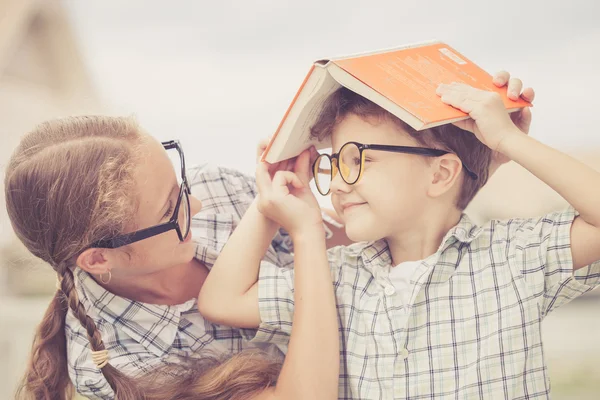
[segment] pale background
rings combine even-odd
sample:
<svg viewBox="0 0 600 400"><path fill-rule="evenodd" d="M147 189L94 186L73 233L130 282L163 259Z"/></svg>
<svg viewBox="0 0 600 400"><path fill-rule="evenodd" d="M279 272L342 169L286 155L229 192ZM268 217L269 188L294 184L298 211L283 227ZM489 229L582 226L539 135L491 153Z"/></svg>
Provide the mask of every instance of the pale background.
<svg viewBox="0 0 600 400"><path fill-rule="evenodd" d="M600 144L598 103L599 81L600 5L593 0L484 2L480 0L330 1L215 1L0 0L0 171L21 134L46 118L85 113L134 114L148 131L160 139L180 138L190 163L211 162L253 172L256 141L272 134L314 59L434 39L444 40L492 73L506 68L537 90L531 135L600 168ZM0 216L0 399L10 398L16 378L21 374L34 325L39 322L54 286L49 267L37 269L12 238L1 199ZM555 399L594 399L600 397L600 300L592 293L557 311L544 322L546 350ZM559 197L516 165L508 165L496 174L469 211L480 221L493 217L532 216L565 206Z"/></svg>

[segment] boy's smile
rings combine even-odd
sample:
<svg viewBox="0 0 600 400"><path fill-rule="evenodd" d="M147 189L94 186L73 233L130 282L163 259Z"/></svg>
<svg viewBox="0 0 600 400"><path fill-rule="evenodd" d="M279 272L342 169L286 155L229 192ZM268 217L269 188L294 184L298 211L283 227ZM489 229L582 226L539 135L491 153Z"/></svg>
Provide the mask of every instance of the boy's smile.
<svg viewBox="0 0 600 400"><path fill-rule="evenodd" d="M347 202L341 204L341 207L344 213L347 213L357 209L357 207L368 204L365 202Z"/></svg>
<svg viewBox="0 0 600 400"><path fill-rule="evenodd" d="M354 186L344 182L338 173L331 182L332 204L345 223L347 235L354 241L371 241L395 235L401 226L410 226L412 220L420 214L427 202L428 162L422 157L414 155L365 150L365 159L362 178ZM406 146L418 146L419 144L407 134L403 134L395 124L385 119L375 119L365 120L351 113L337 125L332 135L333 152L337 152L347 142L371 143Z"/></svg>

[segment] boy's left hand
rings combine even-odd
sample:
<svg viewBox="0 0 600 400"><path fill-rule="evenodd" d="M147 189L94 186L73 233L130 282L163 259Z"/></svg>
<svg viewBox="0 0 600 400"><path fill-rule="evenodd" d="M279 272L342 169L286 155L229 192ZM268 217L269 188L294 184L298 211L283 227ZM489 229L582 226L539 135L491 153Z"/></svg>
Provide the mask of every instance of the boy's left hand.
<svg viewBox="0 0 600 400"><path fill-rule="evenodd" d="M501 87L507 86L507 94L509 99L517 101L520 97L532 104L535 97L535 91L530 87L523 89L523 84L521 80L517 78L511 77L510 73L506 71L500 71L495 74L493 78L494 86ZM520 110L510 113L511 119L519 129L519 130L525 134L529 134L529 131L532 119L531 109L528 106ZM501 165L507 163L511 159L498 152L494 152L492 163L490 166L490 175Z"/></svg>
<svg viewBox="0 0 600 400"><path fill-rule="evenodd" d="M494 151L493 160L490 166L491 173L499 166L509 161L509 158L496 151L505 134L518 133L528 134L531 121L531 110L527 107L513 113L508 114L500 96L495 93L476 89L466 85L454 83L450 85L440 85L437 92L441 97L443 102L469 114L472 119L454 123L461 128L473 132L480 140ZM533 102L535 94L532 88L522 89L522 83L519 79L511 78L509 72L501 71L494 76L493 83L499 87L508 86L507 93L509 99L516 100L520 97L529 102Z"/></svg>

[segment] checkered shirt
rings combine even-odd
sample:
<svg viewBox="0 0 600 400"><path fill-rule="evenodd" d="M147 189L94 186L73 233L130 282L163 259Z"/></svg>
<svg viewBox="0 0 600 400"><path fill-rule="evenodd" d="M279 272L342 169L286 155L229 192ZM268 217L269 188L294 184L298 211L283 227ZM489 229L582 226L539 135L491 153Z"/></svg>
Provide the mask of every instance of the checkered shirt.
<svg viewBox="0 0 600 400"><path fill-rule="evenodd" d="M97 325L109 354L111 365L130 376L140 375L179 357L198 357L207 351L213 354L231 353L258 346L248 341L255 335L255 330L240 330L214 324L207 321L197 312L196 299L191 299L183 304L172 306L149 304L130 300L110 293L97 284L91 276L77 267L75 271L76 287L81 301L87 312ZM196 256L210 268L242 216L252 202L256 194L254 179L230 169L206 166L190 169L187 174L192 188L192 194L201 200L203 207L201 213L194 217L192 223L193 237L197 244ZM102 399L114 399L114 393L102 373L92 361L87 333L70 310L67 315L66 332L69 375L79 393L89 398ZM281 230L273 240L265 259L274 265L289 266L293 261L289 236ZM281 356L280 352L273 344L258 345L273 354Z"/></svg>
<svg viewBox="0 0 600 400"><path fill-rule="evenodd" d="M411 292L406 323L400 323L403 303L390 282L391 255L385 241L362 243L332 249L328 252L337 301L341 342L340 399L540 399L549 397L550 387L542 346L541 323L547 313L600 284L600 262L573 272L570 245L570 228L576 214L570 209L564 212L550 214L541 218L492 221L478 228L464 214L459 223L447 233L437 252L421 262L411 280ZM259 283L259 302L262 322L257 335L260 340L284 344L289 340L294 305L293 292L293 269L265 264L261 268Z"/></svg>

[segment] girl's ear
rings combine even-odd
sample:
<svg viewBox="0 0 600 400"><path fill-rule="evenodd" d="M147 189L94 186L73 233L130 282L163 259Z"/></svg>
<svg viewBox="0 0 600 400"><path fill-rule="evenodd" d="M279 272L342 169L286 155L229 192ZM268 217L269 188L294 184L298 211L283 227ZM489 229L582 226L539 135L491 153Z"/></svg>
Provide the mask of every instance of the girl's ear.
<svg viewBox="0 0 600 400"><path fill-rule="evenodd" d="M109 254L110 249L91 248L82 252L77 258L76 262L79 267L85 271L91 274L96 275L100 275L110 271L111 268L109 260Z"/></svg>

